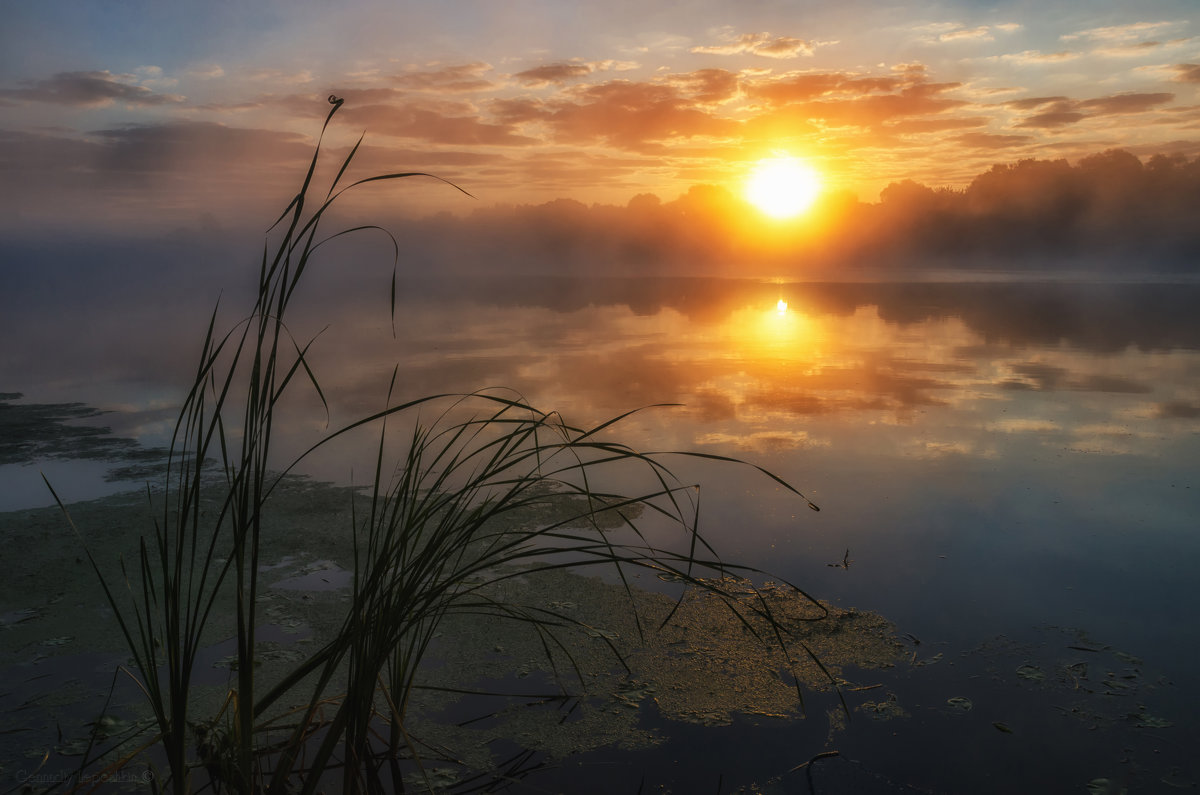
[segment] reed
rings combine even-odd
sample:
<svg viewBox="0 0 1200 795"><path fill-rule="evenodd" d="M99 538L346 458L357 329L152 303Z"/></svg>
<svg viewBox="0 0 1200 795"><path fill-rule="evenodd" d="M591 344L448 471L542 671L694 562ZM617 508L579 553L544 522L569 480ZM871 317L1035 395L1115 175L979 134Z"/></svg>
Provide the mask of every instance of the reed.
<svg viewBox="0 0 1200 795"><path fill-rule="evenodd" d="M154 530L142 538L137 559L113 574L87 553L132 655L135 676L153 713L157 733L141 749L156 748L166 768L156 787L178 793L192 792L199 767L213 786L238 792L311 793L338 774L344 792L382 792L397 781L396 759L421 759L406 730L406 715L423 656L442 620L453 613L483 614L533 627L550 656L572 654L558 631L572 621L560 612L499 600L489 586L514 576L567 567L608 566L628 585L629 569L648 569L723 595L719 575L751 571L722 561L697 529L697 487L679 482L665 462L674 454L755 466L717 455L640 452L610 437L631 412L592 427L577 427L502 390L395 401L395 372L382 409L328 434L298 459L277 466L272 455L273 425L285 396L305 383L328 409L326 394L307 357L314 340L299 343L284 323L294 294L322 244L366 225L318 237L321 220L342 193L365 184L431 175L414 172L383 174L340 186L363 138L351 149L323 197L314 198L313 181L325 132L343 101L330 96L331 107L300 189L268 233L279 239L263 251L255 303L242 322L219 334L215 308L203 336L196 372L178 417ZM255 651L264 519L280 479L331 441L364 426L378 426L378 443L368 504L353 512L353 598L338 633L268 689L256 680ZM216 612L231 612L236 619L237 675L218 714L195 717L189 711L198 653L213 640L207 631ZM680 527L686 542L674 550L653 543L642 522L649 517L665 517ZM506 519L550 502L562 508L551 521L530 528ZM644 484L632 497L601 486L614 468ZM784 630L761 598L755 609L768 618L766 643L783 643ZM391 314L396 313L396 265L402 252L394 238ZM627 530L621 543L600 527L602 518ZM397 424L405 438L398 461L389 460ZM755 467L815 509L812 503L784 480ZM217 510L200 509L215 490ZM299 695L303 708L287 709Z"/></svg>

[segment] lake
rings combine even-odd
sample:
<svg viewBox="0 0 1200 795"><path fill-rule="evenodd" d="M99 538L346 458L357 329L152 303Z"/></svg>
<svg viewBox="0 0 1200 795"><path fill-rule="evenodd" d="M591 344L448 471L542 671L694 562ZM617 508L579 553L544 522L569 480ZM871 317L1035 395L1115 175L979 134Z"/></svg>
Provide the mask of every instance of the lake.
<svg viewBox="0 0 1200 795"><path fill-rule="evenodd" d="M701 526L722 556L783 578L824 599L886 616L911 646L914 665L889 673L881 690L847 700L892 693L905 714L885 721L855 708L847 727L832 732L822 714L802 721L740 724L705 735L694 727L678 728L679 742L632 757L652 771L644 781L689 792L694 775L713 789L804 778L787 771L825 749L842 753L825 765L825 792L883 792L1142 791L1196 786L1200 691L1193 674L1200 641L1195 615L1200 604L1200 285L1025 281L812 284L710 279L402 279L392 335L385 289L351 292L328 274L305 288L308 309L292 329L301 341L329 326L314 346L313 366L330 401L331 425L382 408L393 368L398 366L397 398L503 386L581 426L660 403L623 421L612 434L640 450L688 450L743 458L785 478L822 509L818 513L752 468L680 459L676 471L684 481L701 483ZM115 291L102 303L83 300L58 318L31 306L15 306L3 328L13 344L0 360L0 388L25 395L8 406L78 402L112 412L73 421L149 447L164 444L211 305L209 294L154 302ZM65 500L89 499L125 485L104 482L117 451L77 461L69 441L33 443L0 467L0 508L11 510L50 503L37 471L44 468ZM370 474L370 450L346 444L300 470L324 480L362 483ZM291 410L279 456L302 450L327 427L321 403L312 395ZM596 768L608 770L623 757L596 752Z"/></svg>

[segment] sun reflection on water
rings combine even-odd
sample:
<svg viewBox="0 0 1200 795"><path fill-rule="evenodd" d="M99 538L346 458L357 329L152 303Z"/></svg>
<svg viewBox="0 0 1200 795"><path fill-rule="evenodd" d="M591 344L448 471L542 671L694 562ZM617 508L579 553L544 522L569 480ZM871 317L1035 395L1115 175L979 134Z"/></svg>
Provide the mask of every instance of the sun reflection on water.
<svg viewBox="0 0 1200 795"><path fill-rule="evenodd" d="M780 298L774 306L748 307L732 319L730 341L743 357L767 359L763 364L777 364L782 362L807 359L812 353L817 337L816 320L790 306L786 299Z"/></svg>

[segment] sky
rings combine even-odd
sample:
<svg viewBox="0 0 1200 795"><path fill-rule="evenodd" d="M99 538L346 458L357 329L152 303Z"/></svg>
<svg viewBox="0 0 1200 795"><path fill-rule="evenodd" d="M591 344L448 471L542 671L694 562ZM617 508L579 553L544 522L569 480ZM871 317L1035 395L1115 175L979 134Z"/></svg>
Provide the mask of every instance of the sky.
<svg viewBox="0 0 1200 795"><path fill-rule="evenodd" d="M819 173L824 194L875 203L889 185L909 180L935 188L962 188L994 165L1029 159L1078 159L1117 148L1143 159L1159 154L1200 157L1200 8L1194 0L983 2L977 0L792 2L700 0L576 3L553 0L331 3L302 0L180 2L49 0L6 4L0 47L0 230L219 228L249 223L263 229L294 192L334 95L346 100L326 136L327 177L363 134L350 175L416 170L453 180L475 199L433 182L367 188L351 207L389 214L470 213L483 208L565 201L622 206L647 193L669 203L701 184L738 192L756 162L783 153L803 159Z"/></svg>

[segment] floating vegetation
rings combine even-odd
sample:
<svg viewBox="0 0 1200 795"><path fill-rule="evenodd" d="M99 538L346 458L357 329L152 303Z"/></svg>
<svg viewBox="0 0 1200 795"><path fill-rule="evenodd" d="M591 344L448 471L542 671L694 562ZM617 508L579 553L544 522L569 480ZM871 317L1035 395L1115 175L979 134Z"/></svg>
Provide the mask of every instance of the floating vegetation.
<svg viewBox="0 0 1200 795"><path fill-rule="evenodd" d="M1127 795L1128 790L1119 784L1107 778L1095 778L1088 782L1086 788L1089 795Z"/></svg>
<svg viewBox="0 0 1200 795"><path fill-rule="evenodd" d="M1093 743L1120 742L1121 781L1111 775L1092 780L1087 791L1109 795L1130 791L1158 791L1165 783L1172 787L1192 788L1198 783L1173 762L1191 762L1190 752L1185 759L1171 759L1172 750L1187 744L1183 739L1162 742L1181 721L1186 709L1173 695L1173 685L1168 678L1148 670L1142 657L1100 642L1081 629L1049 626L1037 629L1039 641L1017 641L1002 635L961 654L964 662L973 667L982 663L989 681L981 683L979 693L968 692L975 702L970 714L991 721L994 729L1005 734L1019 731L1018 723L993 719L1029 715L1058 731L1085 731ZM993 698L1002 693L1004 714L988 714L983 697Z"/></svg>
<svg viewBox="0 0 1200 795"><path fill-rule="evenodd" d="M952 697L947 699L946 703L952 712L957 713L964 713L969 712L973 709L974 705L971 699L964 697Z"/></svg>
<svg viewBox="0 0 1200 795"><path fill-rule="evenodd" d="M1045 680L1045 674L1039 667L1032 665L1027 664L1019 666L1016 670L1016 676L1030 681L1039 682Z"/></svg>
<svg viewBox="0 0 1200 795"><path fill-rule="evenodd" d="M15 402L22 398L21 393L0 393L0 465L22 464L45 459L68 460L84 459L118 462L124 465L109 472L108 480L136 480L161 472L167 456L166 449L142 447L136 440L113 435L110 428L92 424L82 424L104 416L107 412L79 403L40 404Z"/></svg>
<svg viewBox="0 0 1200 795"><path fill-rule="evenodd" d="M904 646L888 622L876 614L814 602L789 586L769 584L755 590L750 582L731 578L706 582L731 598L692 586L680 601L654 590L623 586L567 570L514 572L513 576L480 578L481 592L527 610L556 615L564 647L548 657L538 631L524 624L465 614L447 617L432 642L412 695L409 731L415 740L453 750L465 769L484 773L499 765L488 744L515 743L557 759L599 748L648 748L664 741L658 731L643 726L646 709L669 721L728 726L737 714L790 720L802 715L796 689L831 691L835 678L848 693L858 671L883 670L905 663ZM322 591L285 587L350 562L331 527L346 526L354 491L294 477L282 480L263 538L267 556L261 568L266 585L257 601L265 635L255 644L255 673L265 684L280 680L310 649L336 635L349 604L348 584ZM38 665L16 676L10 667L35 647L41 656L77 654L81 648L121 650L120 639L100 620L100 590L66 543L36 544L15 575L17 586L0 582L0 612L23 599L39 608L16 611L6 637L15 653L0 659L0 669L12 682L40 674ZM139 515L146 511L145 497L120 495L71 506L76 521L105 529L114 556L135 542ZM238 654L215 648L202 658L207 671L192 695L205 710L216 712L239 665ZM56 517L56 508L3 514L4 527L17 537L64 537L62 528L45 529ZM771 625L757 611L767 607L787 637L786 654L755 639ZM103 694L109 673L100 667L72 698L83 699L97 715L103 702L86 702L87 692ZM144 727L146 715L135 692L118 706ZM84 707L70 747L81 751L89 738ZM54 738L34 730L6 740L28 747ZM51 580L34 574L64 568L78 570L78 577ZM213 642L232 636L231 621L214 621ZM497 695L474 696L452 690L490 690ZM873 717L899 716L890 706ZM829 719L844 728L844 716ZM659 578L642 574L655 587Z"/></svg>
<svg viewBox="0 0 1200 795"><path fill-rule="evenodd" d="M1157 729L1172 727L1174 722L1147 714L1145 706L1140 706L1138 712L1130 714L1126 716L1127 720L1131 721L1135 724L1137 728L1150 728Z"/></svg>
<svg viewBox="0 0 1200 795"><path fill-rule="evenodd" d="M650 705L664 719L713 726L730 724L735 715L797 719L801 714L795 686L818 691L833 688L828 673L892 667L903 662L903 648L889 622L874 614L816 605L784 585L759 589L790 641L786 643L795 675L786 673L788 662L782 649L774 657L751 633L762 621L747 610L754 592L747 581L729 579L708 584L739 596L735 609L704 589L689 590L679 602L661 593L620 586L564 570L525 576L504 597L532 609L557 603L561 593L572 593L571 617L576 635L593 642L569 644L570 656L560 652L548 662L537 633L478 618L456 616L446 621L430 652L433 664L423 671L413 704L417 711L413 731L424 737L429 723L470 697L445 692L457 682L501 682L518 671L517 678L544 681L558 677L557 684L576 695L570 703L547 703L542 713L517 709L490 714L487 728L437 726L434 737L451 747L477 745L505 737L518 737L525 746L559 757L605 746L646 747L664 739L640 727L637 709ZM801 660L811 652L822 661Z"/></svg>
<svg viewBox="0 0 1200 795"><path fill-rule="evenodd" d="M909 713L902 708L898 701L897 696L893 693L889 693L886 699L875 702L868 701L861 704L857 709L875 720L884 721L899 718L909 717Z"/></svg>

